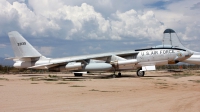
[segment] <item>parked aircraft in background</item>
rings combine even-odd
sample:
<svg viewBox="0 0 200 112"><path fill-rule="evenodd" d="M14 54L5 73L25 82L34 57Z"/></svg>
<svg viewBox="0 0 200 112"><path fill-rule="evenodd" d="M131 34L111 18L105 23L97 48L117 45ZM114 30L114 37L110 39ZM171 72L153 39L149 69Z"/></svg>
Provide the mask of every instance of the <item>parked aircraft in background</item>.
<svg viewBox="0 0 200 112"><path fill-rule="evenodd" d="M189 49L184 46L179 39L177 34L176 33L173 29L167 29L164 31L163 42L162 41L163 45L168 46L173 46L175 48L179 48L184 49L188 51L193 53L193 55L189 58L182 61L183 62L191 64L196 64L200 65L200 52L197 52Z"/></svg>
<svg viewBox="0 0 200 112"><path fill-rule="evenodd" d="M50 71L62 71L64 70L73 72L75 76L82 76L83 72L98 71L108 71L119 72L117 76L121 76L121 71L128 70L137 69L137 75L139 76L143 76L145 75L145 71L150 70L156 70L155 66L170 64L173 64L187 59L193 54L189 51L184 49L165 46L157 46L152 48L144 49L133 50L129 51L117 52L97 54L77 56L68 57L60 58L47 58L41 54L25 39L16 31L13 31L8 33L9 38L11 42L12 47L14 51L15 57L13 58L7 58L15 60L14 67L18 68L37 69L47 69Z"/></svg>

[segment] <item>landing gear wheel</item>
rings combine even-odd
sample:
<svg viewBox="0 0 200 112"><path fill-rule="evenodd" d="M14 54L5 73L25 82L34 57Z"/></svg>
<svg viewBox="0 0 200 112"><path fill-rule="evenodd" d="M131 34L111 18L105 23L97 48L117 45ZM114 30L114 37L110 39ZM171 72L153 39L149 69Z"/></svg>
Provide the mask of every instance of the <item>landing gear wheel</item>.
<svg viewBox="0 0 200 112"><path fill-rule="evenodd" d="M138 69L137 71L137 75L138 77L142 77L146 74L145 73L144 71L139 71L142 69Z"/></svg>
<svg viewBox="0 0 200 112"><path fill-rule="evenodd" d="M119 77L121 77L121 73L119 71L118 76Z"/></svg>
<svg viewBox="0 0 200 112"><path fill-rule="evenodd" d="M76 77L80 77L84 74L80 73L74 73L74 76Z"/></svg>

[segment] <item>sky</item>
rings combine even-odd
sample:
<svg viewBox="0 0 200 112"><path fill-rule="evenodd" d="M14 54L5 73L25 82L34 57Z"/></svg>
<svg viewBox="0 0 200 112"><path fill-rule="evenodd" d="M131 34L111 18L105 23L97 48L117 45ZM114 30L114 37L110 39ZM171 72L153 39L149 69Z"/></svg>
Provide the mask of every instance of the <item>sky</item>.
<svg viewBox="0 0 200 112"><path fill-rule="evenodd" d="M17 31L24 37L44 56L53 58L99 53L112 52L130 50L149 47L162 44L163 33L166 28L174 29L182 42L185 46L195 51L200 51L200 10L200 0L142 0L138 1L128 0L0 0L0 57L14 57L14 55L7 33L11 31Z"/></svg>

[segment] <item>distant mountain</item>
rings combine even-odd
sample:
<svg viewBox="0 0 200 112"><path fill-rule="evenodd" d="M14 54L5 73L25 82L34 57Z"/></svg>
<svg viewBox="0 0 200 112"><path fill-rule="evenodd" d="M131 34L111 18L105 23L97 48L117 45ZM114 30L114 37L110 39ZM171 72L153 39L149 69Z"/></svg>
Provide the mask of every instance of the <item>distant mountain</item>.
<svg viewBox="0 0 200 112"><path fill-rule="evenodd" d="M0 65L7 66L13 66L14 62L15 61L10 60L6 60L5 58L0 57Z"/></svg>

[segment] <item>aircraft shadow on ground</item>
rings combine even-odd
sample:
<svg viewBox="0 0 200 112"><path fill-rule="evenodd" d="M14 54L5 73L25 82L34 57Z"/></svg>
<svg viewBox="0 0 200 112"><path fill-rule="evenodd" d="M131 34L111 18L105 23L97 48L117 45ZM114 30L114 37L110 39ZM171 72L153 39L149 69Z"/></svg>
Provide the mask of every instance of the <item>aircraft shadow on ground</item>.
<svg viewBox="0 0 200 112"><path fill-rule="evenodd" d="M28 75L23 75L20 77L34 77L43 76L45 75L36 75L32 74L30 75L26 74Z"/></svg>
<svg viewBox="0 0 200 112"><path fill-rule="evenodd" d="M155 77L173 77L170 75L159 76L155 76L151 75L153 76L143 76L146 77L152 78Z"/></svg>
<svg viewBox="0 0 200 112"><path fill-rule="evenodd" d="M105 74L107 75L103 74L97 74L99 75L95 74L90 74L88 75L89 74L78 77L66 75L67 76L57 76L57 78L59 77L60 79L69 80L77 80L92 79L106 79L121 78L141 78L134 74L135 75L131 74L132 75L128 74L124 74L123 76L123 74L120 76L115 75L115 77L113 77L113 74ZM36 74L38 75L30 74L26 74L28 75L23 75L20 77L45 77L44 75L40 75ZM143 77L146 78L144 77L148 78L165 77L172 77L171 75L157 76L158 75L154 76L153 75L149 76L148 75Z"/></svg>
<svg viewBox="0 0 200 112"><path fill-rule="evenodd" d="M90 75L84 76L84 75L80 77L70 76L65 76L65 79L106 79L119 78L139 78L137 76L133 75L124 75L120 76L120 77L116 75L117 76L113 77L113 74L109 74L111 75Z"/></svg>

